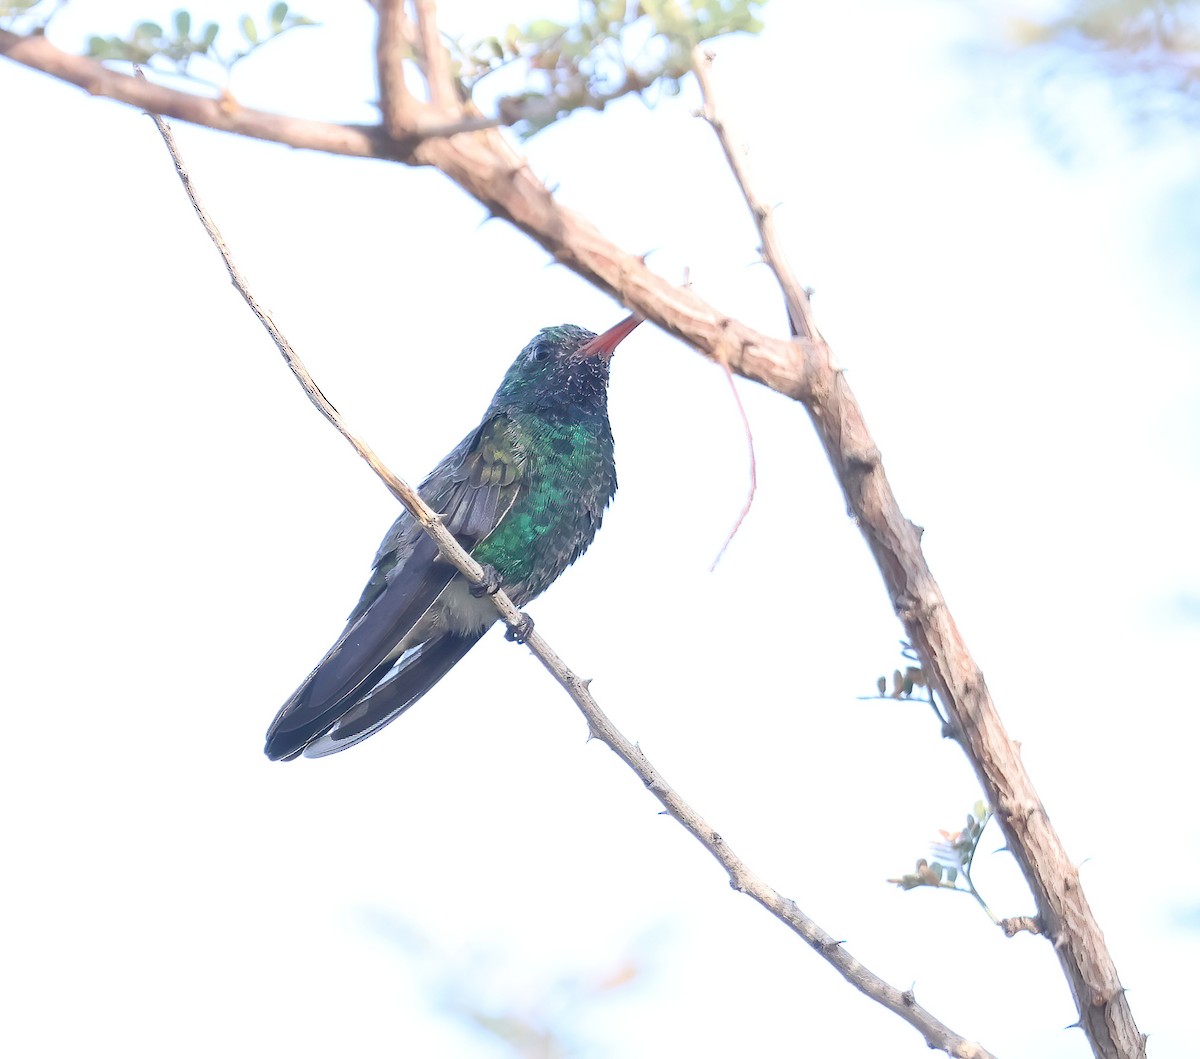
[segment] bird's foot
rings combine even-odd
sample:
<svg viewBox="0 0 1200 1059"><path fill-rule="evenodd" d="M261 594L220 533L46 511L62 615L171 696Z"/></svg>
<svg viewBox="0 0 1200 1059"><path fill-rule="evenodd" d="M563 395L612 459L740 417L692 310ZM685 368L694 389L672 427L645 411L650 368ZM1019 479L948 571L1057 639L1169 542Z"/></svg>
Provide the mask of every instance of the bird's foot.
<svg viewBox="0 0 1200 1059"><path fill-rule="evenodd" d="M483 583L470 585L470 592L473 597L480 598L487 596L494 596L501 589L501 580L497 570L490 564L482 564Z"/></svg>
<svg viewBox="0 0 1200 1059"><path fill-rule="evenodd" d="M519 626L511 627L508 628L505 635L507 640L524 644L534 628L534 621L528 614L520 611L521 622Z"/></svg>

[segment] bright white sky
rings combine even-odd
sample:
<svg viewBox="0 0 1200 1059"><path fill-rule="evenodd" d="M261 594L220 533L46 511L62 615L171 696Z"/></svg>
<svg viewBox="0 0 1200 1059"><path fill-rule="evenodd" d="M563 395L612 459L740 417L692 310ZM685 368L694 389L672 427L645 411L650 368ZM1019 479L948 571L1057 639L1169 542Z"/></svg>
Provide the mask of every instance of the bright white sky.
<svg viewBox="0 0 1200 1059"><path fill-rule="evenodd" d="M544 1020L590 1056L928 1055L917 1034L858 995L768 915L729 889L720 870L601 745L533 659L494 632L434 693L382 735L334 759L277 766L260 755L266 723L341 628L395 504L311 408L224 277L146 117L0 62L6 361L4 583L10 731L17 742L1 775L8 833L5 1055L80 1055L511 1056L452 1014L463 1005ZM1185 153L1088 136L1089 163L1065 168L1037 138L1015 88L959 48L971 21L953 4L849 1L771 4L762 39L721 41L718 74L726 112L746 136L826 335L849 371L906 514L922 525L934 570L1082 875L1156 1059L1194 1055L1193 970L1200 958L1200 848L1193 823L1200 380L1194 262L1173 211ZM1027 935L1006 941L967 897L887 886L980 796L970 769L920 705L856 701L896 664L899 627L802 410L775 394L742 385L758 444L760 497L716 574L707 571L747 489L744 440L721 373L650 326L621 347L611 393L622 489L593 551L531 610L548 639L584 674L611 715L747 861L877 971L1000 1056L1087 1056L1051 947ZM573 321L599 331L623 313L433 172L307 154L179 126L186 161L240 262L332 400L398 472L417 480L476 421L510 358L541 325ZM689 86L654 112L635 100L564 123L527 144L536 170L605 231L752 324L781 334L783 313L748 219ZM316 2L300 11L325 21L244 63L232 86L246 104L336 120L373 121L370 9ZM68 7L51 34L65 48L173 5L134 1ZM1022 881L990 831L976 879L1001 916L1033 911ZM493 4L445 2L447 29L486 27ZM577 991L633 965L634 983L579 1001ZM571 3L505 4L511 19Z"/></svg>

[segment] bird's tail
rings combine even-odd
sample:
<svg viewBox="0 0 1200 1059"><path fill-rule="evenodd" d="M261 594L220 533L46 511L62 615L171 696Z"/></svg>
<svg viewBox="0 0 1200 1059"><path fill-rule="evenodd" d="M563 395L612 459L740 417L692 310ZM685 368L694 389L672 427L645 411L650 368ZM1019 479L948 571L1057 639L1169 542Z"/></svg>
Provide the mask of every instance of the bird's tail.
<svg viewBox="0 0 1200 1059"><path fill-rule="evenodd" d="M447 631L438 632L410 648L396 660L390 671L361 698L350 704L330 727L327 717L317 720L311 725L294 728L286 726L287 718L283 710L267 734L265 753L271 760L290 760L302 754L311 758L327 756L352 746L377 732L411 706L441 679L484 634L483 630L465 635Z"/></svg>

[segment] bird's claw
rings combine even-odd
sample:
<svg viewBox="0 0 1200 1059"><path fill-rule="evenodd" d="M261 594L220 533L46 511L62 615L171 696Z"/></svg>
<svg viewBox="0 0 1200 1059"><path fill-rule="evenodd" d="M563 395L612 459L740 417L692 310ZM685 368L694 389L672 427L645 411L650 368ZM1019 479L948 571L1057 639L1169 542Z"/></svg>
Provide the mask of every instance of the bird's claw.
<svg viewBox="0 0 1200 1059"><path fill-rule="evenodd" d="M524 644L534 628L534 621L528 614L522 611L520 615L521 620L520 625L508 628L505 635L507 640Z"/></svg>
<svg viewBox="0 0 1200 1059"><path fill-rule="evenodd" d="M492 564L483 564L482 569L483 582L479 584L470 584L470 594L477 599L486 596L494 596L501 588L500 576Z"/></svg>

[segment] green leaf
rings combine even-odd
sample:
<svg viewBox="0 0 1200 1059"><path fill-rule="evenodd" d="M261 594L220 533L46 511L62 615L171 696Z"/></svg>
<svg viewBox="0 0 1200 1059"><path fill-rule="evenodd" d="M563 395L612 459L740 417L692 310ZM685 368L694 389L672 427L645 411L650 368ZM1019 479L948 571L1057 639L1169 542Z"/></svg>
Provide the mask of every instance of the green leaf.
<svg viewBox="0 0 1200 1059"><path fill-rule="evenodd" d="M100 36L94 35L88 38L87 47L85 54L89 57L102 60L108 58L112 58L112 44L110 40Z"/></svg>
<svg viewBox="0 0 1200 1059"><path fill-rule="evenodd" d="M289 8L288 4L284 2L279 2L272 6L269 15L269 20L273 33L277 34L283 31Z"/></svg>
<svg viewBox="0 0 1200 1059"><path fill-rule="evenodd" d="M163 35L163 28L158 24L153 22L145 21L135 26L133 33L134 39L155 38L161 38Z"/></svg>
<svg viewBox="0 0 1200 1059"><path fill-rule="evenodd" d="M29 12L39 4L43 0L0 0L0 18L7 18L12 17Z"/></svg>
<svg viewBox="0 0 1200 1059"><path fill-rule="evenodd" d="M565 31L566 27L562 24L549 19L536 19L526 27L524 35L525 39L531 42L546 40L561 34Z"/></svg>
<svg viewBox="0 0 1200 1059"><path fill-rule="evenodd" d="M581 108L602 108L616 97L611 92L644 94L646 87L657 85L662 96L678 94L681 80L691 72L690 50L695 42L725 33L757 29L756 13L766 0L640 0L634 5L625 0L581 0L575 21L563 22L548 18L536 18L524 25L509 25L498 37L480 39L467 48L459 44L464 81L472 84L494 67L497 43L506 57L525 56L529 75L524 88L504 97L499 109L518 124L517 133L523 139ZM905 698L919 681L906 682L898 675L892 695ZM647 31L656 39L645 42Z"/></svg>
<svg viewBox="0 0 1200 1059"><path fill-rule="evenodd" d="M174 23L176 35L181 39L186 39L190 37L191 19L190 13L185 10L181 9L174 12Z"/></svg>
<svg viewBox="0 0 1200 1059"><path fill-rule="evenodd" d="M247 15L243 15L240 20L240 28L244 37L249 44L256 45L259 41L259 37L257 28L253 19Z"/></svg>
<svg viewBox="0 0 1200 1059"><path fill-rule="evenodd" d="M220 25L214 22L209 22L205 26L200 38L200 43L205 51L209 50L213 45L220 31Z"/></svg>

